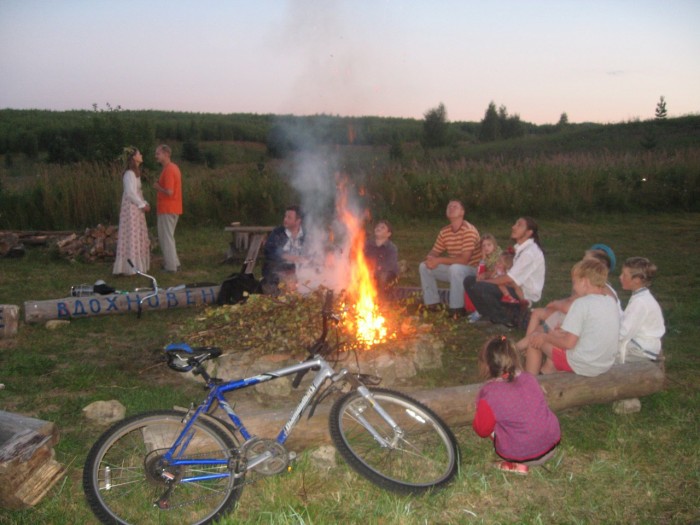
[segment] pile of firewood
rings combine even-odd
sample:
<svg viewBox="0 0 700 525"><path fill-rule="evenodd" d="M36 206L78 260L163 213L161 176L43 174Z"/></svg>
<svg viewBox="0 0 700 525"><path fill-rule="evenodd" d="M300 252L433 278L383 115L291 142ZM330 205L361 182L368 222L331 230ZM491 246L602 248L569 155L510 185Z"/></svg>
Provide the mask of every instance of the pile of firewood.
<svg viewBox="0 0 700 525"><path fill-rule="evenodd" d="M79 259L83 261L90 262L105 260L110 260L115 257L118 235L118 226L103 226L101 224L94 228L87 228L84 233L80 235L73 233L58 241L56 244L59 254L63 257L73 260Z"/></svg>
<svg viewBox="0 0 700 525"><path fill-rule="evenodd" d="M19 236L14 232L0 232L0 257L21 257L24 253L24 246L21 242Z"/></svg>

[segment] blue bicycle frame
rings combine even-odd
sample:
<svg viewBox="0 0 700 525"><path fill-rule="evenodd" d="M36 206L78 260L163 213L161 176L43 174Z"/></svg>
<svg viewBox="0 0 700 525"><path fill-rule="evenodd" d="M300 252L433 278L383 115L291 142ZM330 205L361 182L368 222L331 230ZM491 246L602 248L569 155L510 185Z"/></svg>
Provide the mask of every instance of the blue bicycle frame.
<svg viewBox="0 0 700 525"><path fill-rule="evenodd" d="M211 387L207 397L187 421L183 430L175 442L163 457L171 466L184 465L228 465L228 459L181 459L194 435L191 431L192 426L202 413L207 414L216 400L227 414L235 429L247 441L253 437L225 399L224 395L229 392L250 387L262 383L315 368L318 370L305 394L277 436L276 440L280 445L285 443L292 429L297 423L305 409L326 380L330 378L334 382L346 376L350 377L344 369L337 373L322 357L318 356L304 362L247 378L227 382ZM231 474L227 472L219 474L213 474L184 478L179 481L185 483L227 477ZM257 456L248 462L246 470L250 470L272 456L269 451ZM176 346L171 344L167 349L184 349L182 344ZM367 389L363 395L370 395ZM387 419L391 421L390 417L384 414Z"/></svg>

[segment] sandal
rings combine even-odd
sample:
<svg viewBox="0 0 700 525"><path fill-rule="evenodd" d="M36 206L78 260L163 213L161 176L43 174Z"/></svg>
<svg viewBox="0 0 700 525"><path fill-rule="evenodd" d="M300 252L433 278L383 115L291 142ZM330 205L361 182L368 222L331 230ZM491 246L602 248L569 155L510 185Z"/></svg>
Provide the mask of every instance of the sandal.
<svg viewBox="0 0 700 525"><path fill-rule="evenodd" d="M506 461L502 461L495 464L494 467L502 471L516 473L522 475L527 475L529 471L529 467L525 464Z"/></svg>
<svg viewBox="0 0 700 525"><path fill-rule="evenodd" d="M501 299L502 304L503 303L510 304L515 304L520 305L520 300L513 297L509 295L503 295Z"/></svg>

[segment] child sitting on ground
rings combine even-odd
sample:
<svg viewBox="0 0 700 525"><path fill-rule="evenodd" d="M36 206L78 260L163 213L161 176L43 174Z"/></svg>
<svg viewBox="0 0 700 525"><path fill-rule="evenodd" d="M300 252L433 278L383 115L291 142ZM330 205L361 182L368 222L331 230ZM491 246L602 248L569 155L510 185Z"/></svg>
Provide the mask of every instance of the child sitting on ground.
<svg viewBox="0 0 700 525"><path fill-rule="evenodd" d="M501 470L523 474L527 474L529 469L528 465L539 465L552 457L560 439L560 427L557 417L549 408L541 388L534 376L521 370L519 356L510 340L504 336L497 336L487 341L479 356L479 367L481 375L487 381L477 395L477 404L473 427L477 434L482 437L492 436L495 451L504 460L494 465Z"/></svg>
<svg viewBox="0 0 700 525"><path fill-rule="evenodd" d="M489 233L486 233L481 236L481 248L482 258L479 264L477 272L477 280L482 280L491 278L493 274L502 251L493 235ZM481 315L474 309L467 295L465 293L465 308L472 311L468 318L469 322L475 322L481 319Z"/></svg>
<svg viewBox="0 0 700 525"><path fill-rule="evenodd" d="M608 270L605 264L595 259L584 259L572 267L572 285L576 298L570 308L560 328L547 332L535 332L525 337L523 341L526 348L526 370L535 375L541 372L546 374L558 371L565 371L591 377L604 373L611 367L617 354L620 325L619 309L616 300L606 293L606 284ZM546 363L542 364L544 357L547 357Z"/></svg>
<svg viewBox="0 0 700 525"><path fill-rule="evenodd" d="M648 288L658 268L647 259L642 257L631 257L626 260L622 269L620 280L623 290L631 291L632 294L623 314L620 331L620 343L618 360L622 363L627 362L652 360L659 361L661 354L661 338L665 332L665 326L662 312L658 303L651 293Z"/></svg>

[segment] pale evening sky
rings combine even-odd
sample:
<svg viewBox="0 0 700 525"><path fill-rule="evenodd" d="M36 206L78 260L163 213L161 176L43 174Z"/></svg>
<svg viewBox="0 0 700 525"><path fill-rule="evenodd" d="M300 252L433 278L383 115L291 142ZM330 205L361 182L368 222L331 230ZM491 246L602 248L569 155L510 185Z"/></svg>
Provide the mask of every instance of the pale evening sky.
<svg viewBox="0 0 700 525"><path fill-rule="evenodd" d="M444 102L450 121L480 121L491 100L531 123L556 123L564 111L572 122L612 122L652 118L660 95L665 96L670 117L700 112L700 0L243 0L0 0L0 108L69 110L108 104L130 110L150 109L213 113L244 113L362 115L422 118L426 111Z"/></svg>

